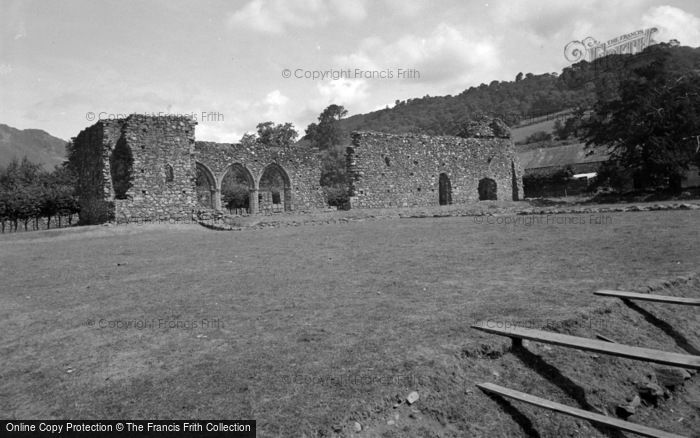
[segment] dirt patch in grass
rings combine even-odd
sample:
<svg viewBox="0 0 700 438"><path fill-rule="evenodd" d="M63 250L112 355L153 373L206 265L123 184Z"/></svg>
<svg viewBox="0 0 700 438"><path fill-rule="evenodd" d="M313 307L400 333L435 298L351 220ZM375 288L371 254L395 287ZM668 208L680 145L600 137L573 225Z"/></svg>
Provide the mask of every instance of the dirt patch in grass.
<svg viewBox="0 0 700 438"><path fill-rule="evenodd" d="M700 331L697 312L645 302L634 309L617 300L592 296L594 289L654 290L686 296L700 296L697 279L688 280L700 261L697 228L700 212L690 210L609 214L613 219L605 224L477 224L472 217L346 221L319 227L252 228L240 233L212 232L198 225L102 227L0 237L0 415L4 418L249 418L258 420L259 436L441 436L607 436L588 423L515 403L491 399L474 386L487 380L567 404L608 412L637 391L636 386L655 373L655 366L534 343L515 353L504 339L470 329L470 325L486 319L511 321L593 338L598 333L623 343L680 352L697 347ZM697 413L698 379L695 375L654 407L642 406L630 420L689 435L700 429ZM412 406L403 400L413 390L421 395ZM358 435L352 430L356 421L364 428Z"/></svg>

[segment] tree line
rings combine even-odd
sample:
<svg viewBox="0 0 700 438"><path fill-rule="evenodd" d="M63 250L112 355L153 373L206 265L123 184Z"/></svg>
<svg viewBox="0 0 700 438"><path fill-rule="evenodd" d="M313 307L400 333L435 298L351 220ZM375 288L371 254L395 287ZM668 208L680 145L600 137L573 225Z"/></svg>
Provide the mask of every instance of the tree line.
<svg viewBox="0 0 700 438"><path fill-rule="evenodd" d="M79 212L78 204L74 196L74 184L75 178L65 165L58 166L52 171L46 171L40 164L34 163L24 157L21 161L16 159L12 161L5 167L0 167L0 232L11 231L17 231L21 223L26 232L31 222L34 229L38 229L40 220L45 220L47 228L52 227L52 220L56 221L55 226L63 226L62 219L67 216L68 225L72 224L73 215Z"/></svg>

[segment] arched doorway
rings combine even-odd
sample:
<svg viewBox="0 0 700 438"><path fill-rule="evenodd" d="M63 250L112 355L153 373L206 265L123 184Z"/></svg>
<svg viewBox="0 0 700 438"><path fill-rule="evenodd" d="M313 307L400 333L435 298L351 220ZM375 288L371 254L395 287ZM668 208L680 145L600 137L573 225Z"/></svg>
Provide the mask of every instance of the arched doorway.
<svg viewBox="0 0 700 438"><path fill-rule="evenodd" d="M228 167L221 181L221 189L222 207L233 214L251 213L251 196L254 196L255 189L253 177L246 167L238 163L235 163Z"/></svg>
<svg viewBox="0 0 700 438"><path fill-rule="evenodd" d="M446 173L441 173L439 176L439 205L452 205L452 191L450 179Z"/></svg>
<svg viewBox="0 0 700 438"><path fill-rule="evenodd" d="M279 212L292 210L292 200L291 183L287 173L282 167L277 164L273 163L265 167L260 179L259 186L258 202L260 211L265 212Z"/></svg>
<svg viewBox="0 0 700 438"><path fill-rule="evenodd" d="M479 181L478 188L479 200L497 200L497 185L494 179L488 178L484 178Z"/></svg>
<svg viewBox="0 0 700 438"><path fill-rule="evenodd" d="M211 171L204 165L202 163L196 162L196 186L197 202L201 207L215 209L216 207L216 181Z"/></svg>
<svg viewBox="0 0 700 438"><path fill-rule="evenodd" d="M122 136L118 141L110 157L110 170L112 181L112 186L115 199L127 199L127 192L133 185L132 175L133 169L133 156L131 150L127 144L126 140Z"/></svg>

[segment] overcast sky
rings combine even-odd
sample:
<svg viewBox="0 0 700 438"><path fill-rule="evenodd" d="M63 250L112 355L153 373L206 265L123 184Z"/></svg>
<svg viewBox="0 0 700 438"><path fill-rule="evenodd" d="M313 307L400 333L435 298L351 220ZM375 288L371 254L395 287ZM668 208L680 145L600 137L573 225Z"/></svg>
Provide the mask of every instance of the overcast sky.
<svg viewBox="0 0 700 438"><path fill-rule="evenodd" d="M700 46L700 1L597 0L497 1L336 0L332 1L296 0L195 1L165 0L124 1L80 0L0 1L0 122L19 128L38 128L65 139L73 137L97 118L137 112L193 114L198 118L197 140L235 142L262 121L293 122L301 132L330 103L345 105L351 115L391 106L398 99L461 93L464 89L494 80L513 80L518 72L558 72L568 64L562 52L566 43L591 36L602 42L645 27L658 27L657 42L677 38L683 45ZM317 72L351 70L351 78L304 78ZM208 119L201 112L214 113Z"/></svg>

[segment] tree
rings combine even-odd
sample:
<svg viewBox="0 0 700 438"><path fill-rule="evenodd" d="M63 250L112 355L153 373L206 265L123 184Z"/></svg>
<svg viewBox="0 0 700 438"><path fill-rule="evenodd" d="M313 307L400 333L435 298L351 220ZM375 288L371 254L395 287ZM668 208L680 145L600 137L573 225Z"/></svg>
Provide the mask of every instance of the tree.
<svg viewBox="0 0 700 438"><path fill-rule="evenodd" d="M279 124L275 125L272 121L260 123L257 126L257 132L258 134L257 141L262 144L272 147L289 147L297 138L298 134L291 123Z"/></svg>
<svg viewBox="0 0 700 438"><path fill-rule="evenodd" d="M14 194L14 210L15 230L16 228L17 220L21 220L24 226L24 230L28 231L28 221L34 218L39 217L41 210L42 193L39 187L34 185L19 187Z"/></svg>
<svg viewBox="0 0 700 438"><path fill-rule="evenodd" d="M551 133L544 131L540 130L535 132L526 138L525 144L537 143L542 142L551 142L552 138Z"/></svg>
<svg viewBox="0 0 700 438"><path fill-rule="evenodd" d="M51 218L57 215L59 206L58 204L59 194L59 190L51 187L45 187L40 194L40 198L38 204L38 216L45 217L47 218L47 228L50 228Z"/></svg>
<svg viewBox="0 0 700 438"><path fill-rule="evenodd" d="M44 174L39 164L32 163L25 157L20 161L13 159L6 168L0 170L0 189L3 193L1 201L3 205L3 230L5 220L9 220L14 226L14 231L18 230L18 221L23 220L25 231L29 220L39 216L42 194L39 181Z"/></svg>
<svg viewBox="0 0 700 438"><path fill-rule="evenodd" d="M47 227L50 228L52 217L57 216L61 227L61 216L71 216L79 211L77 202L74 197L76 180L75 174L70 169L66 162L62 165L56 166L51 173L45 173L37 180L36 184L40 186L41 201L40 204L40 217L47 217Z"/></svg>
<svg viewBox="0 0 700 438"><path fill-rule="evenodd" d="M31 219L35 220L35 228L38 228L38 222L40 217L47 217L49 226L51 218L57 215L71 215L78 212L78 205L74 197L75 185L75 177L66 164L57 167L51 172L44 171L39 164L33 163L25 158L21 161L14 160L5 168L0 168L0 218L3 233L7 221L14 225L14 231L18 229L18 222L22 221L26 230Z"/></svg>
<svg viewBox="0 0 700 438"><path fill-rule="evenodd" d="M223 204L228 210L239 209L249 209L249 197L250 189L248 182L243 174L235 169L231 169L222 180L221 189L221 195Z"/></svg>
<svg viewBox="0 0 700 438"><path fill-rule="evenodd" d="M258 138L256 134L250 133L245 133L242 137L239 143L244 146L247 147L253 147L257 144L257 140Z"/></svg>
<svg viewBox="0 0 700 438"><path fill-rule="evenodd" d="M226 208L230 210L237 209L249 209L249 195L250 191L247 185L235 181L228 183L222 183L222 201Z"/></svg>
<svg viewBox="0 0 700 438"><path fill-rule="evenodd" d="M0 230L3 234L5 232L6 222L11 219L10 211L10 207L9 192L4 189L0 186L0 223L1 227Z"/></svg>
<svg viewBox="0 0 700 438"><path fill-rule="evenodd" d="M693 73L678 74L667 70L666 57L663 53L644 66L634 69L634 74L620 83L618 99L600 101L595 105L593 115L584 125L584 136L588 146L601 145L610 148L610 160L622 168L632 173L637 188L664 186L676 191L680 190L683 175L693 161L700 162L696 145L696 136L700 134L700 75Z"/></svg>
<svg viewBox="0 0 700 438"><path fill-rule="evenodd" d="M305 138L311 141L314 147L320 150L322 169L320 184L324 189L329 205L341 207L347 203L347 197L345 171L345 152L343 142L346 135L339 122L347 115L347 111L343 106L332 104L325 109L318 117L318 123L312 123L307 127Z"/></svg>
<svg viewBox="0 0 700 438"><path fill-rule="evenodd" d="M325 109L318 117L318 123L313 123L308 126L306 130L306 134L305 138L309 139L319 150L327 150L336 145L342 143L344 133L339 121L347 115L347 110L342 106L332 104Z"/></svg>
<svg viewBox="0 0 700 438"><path fill-rule="evenodd" d="M554 131L558 139L565 140L570 137L578 137L582 134L586 111L583 107L579 107L562 123L560 119L557 119L554 124Z"/></svg>
<svg viewBox="0 0 700 438"><path fill-rule="evenodd" d="M13 190L25 186L29 186L35 183L42 172L41 164L31 163L26 156L19 162L15 157L8 165L8 166L0 171L0 186L1 186L8 190Z"/></svg>

